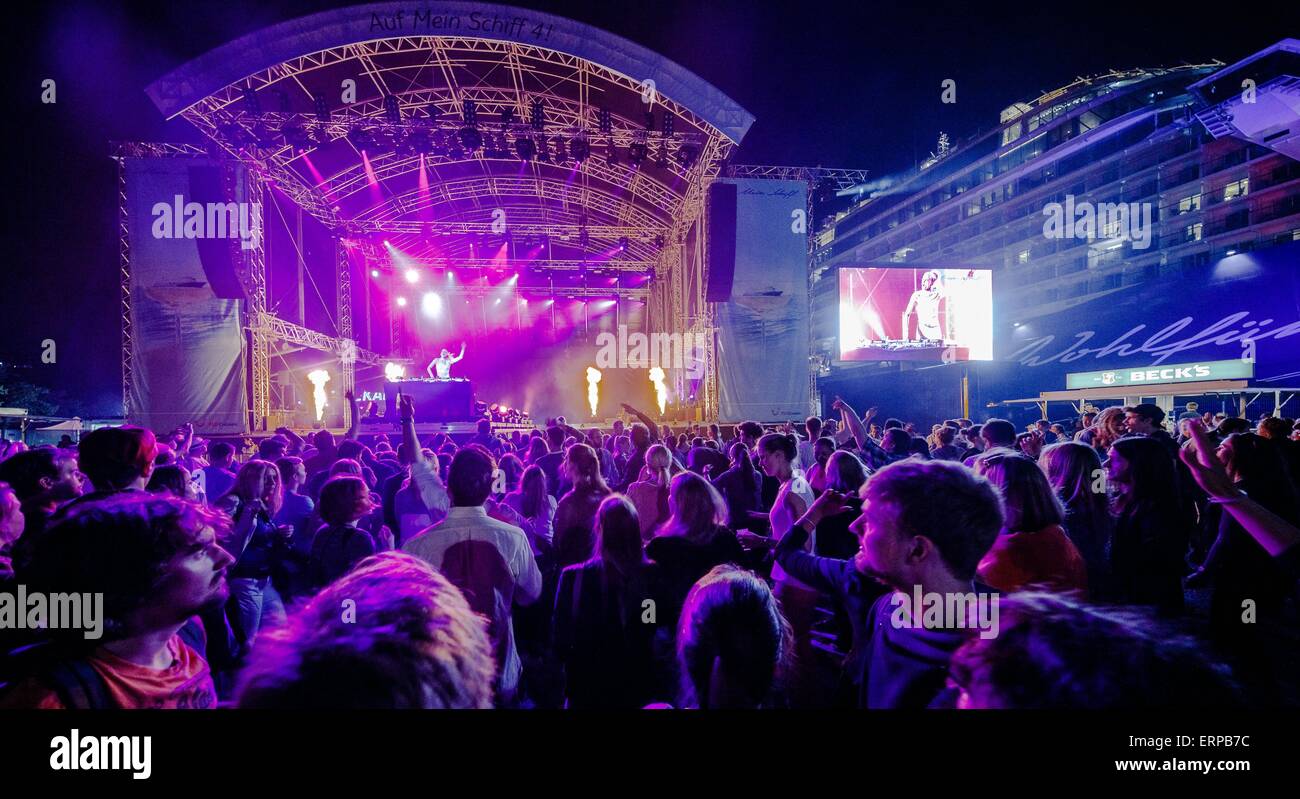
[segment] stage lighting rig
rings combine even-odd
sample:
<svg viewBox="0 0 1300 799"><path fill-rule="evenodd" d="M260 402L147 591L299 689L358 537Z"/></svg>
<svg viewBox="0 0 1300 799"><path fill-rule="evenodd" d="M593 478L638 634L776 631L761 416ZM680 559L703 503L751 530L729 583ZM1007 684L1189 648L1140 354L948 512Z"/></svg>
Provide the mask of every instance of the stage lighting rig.
<svg viewBox="0 0 1300 799"><path fill-rule="evenodd" d="M584 135L580 135L570 141L569 151L572 157L576 162L581 163L589 157L590 153L590 144Z"/></svg>
<svg viewBox="0 0 1300 799"><path fill-rule="evenodd" d="M395 125L400 125L402 121L400 106L397 97L393 95L386 95L383 100L383 104L385 117L390 124Z"/></svg>
<svg viewBox="0 0 1300 799"><path fill-rule="evenodd" d="M545 120L544 105L543 101L539 99L534 99L531 105L531 116L530 120L533 130L537 132L543 132L545 125Z"/></svg>
<svg viewBox="0 0 1300 799"><path fill-rule="evenodd" d="M601 134L608 135L612 134L612 113L607 109L600 109L598 115L599 130Z"/></svg>
<svg viewBox="0 0 1300 799"><path fill-rule="evenodd" d="M317 96L314 100L314 112L317 121L323 123L329 123L331 116L328 102L324 96Z"/></svg>
<svg viewBox="0 0 1300 799"><path fill-rule="evenodd" d="M467 125L459 130L459 142L471 153L476 151L482 146L483 142L482 136L476 128Z"/></svg>
<svg viewBox="0 0 1300 799"><path fill-rule="evenodd" d="M465 126L470 127L477 127L477 107L475 102L471 100L466 100L463 105L463 121Z"/></svg>
<svg viewBox="0 0 1300 799"><path fill-rule="evenodd" d="M521 160L525 162L531 161L536 153L536 146L531 137L525 136L519 136L514 143L515 150Z"/></svg>

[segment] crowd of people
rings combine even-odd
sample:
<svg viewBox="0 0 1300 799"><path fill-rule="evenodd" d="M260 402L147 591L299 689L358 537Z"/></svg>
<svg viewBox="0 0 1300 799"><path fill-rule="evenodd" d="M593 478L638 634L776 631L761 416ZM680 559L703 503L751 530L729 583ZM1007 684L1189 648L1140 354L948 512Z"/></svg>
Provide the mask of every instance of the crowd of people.
<svg viewBox="0 0 1300 799"><path fill-rule="evenodd" d="M1112 407L1020 431L1007 419L947 420L921 436L913 425L835 400L831 418L779 425L662 424L629 405L611 429L577 429L560 416L539 429L498 434L486 419L467 441L439 433L420 441L411 397L401 398L400 435L279 431L257 443L204 440L188 425L164 436L133 426L98 428L73 445L37 448L6 441L0 454L0 594L102 595L102 637L64 626L0 624L0 707L79 708L337 707L512 708L1030 707L1247 706L1294 702L1296 592L1300 563L1300 429L1292 420L1220 418L1190 409L1169 425L1158 406ZM994 601L993 629L900 608L900 598L934 595Z"/></svg>

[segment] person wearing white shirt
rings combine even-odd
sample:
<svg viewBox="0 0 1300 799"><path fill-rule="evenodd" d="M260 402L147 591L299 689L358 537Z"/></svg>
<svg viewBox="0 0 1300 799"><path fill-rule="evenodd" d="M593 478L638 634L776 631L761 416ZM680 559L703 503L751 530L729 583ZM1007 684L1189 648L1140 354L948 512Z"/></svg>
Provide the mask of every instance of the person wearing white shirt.
<svg viewBox="0 0 1300 799"><path fill-rule="evenodd" d="M468 447L457 452L450 466L446 488L451 506L443 520L427 528L402 546L402 550L428 562L462 591L473 609L489 620L489 632L499 669L497 683L499 705L509 705L514 702L522 667L515 645L511 610L513 604L529 605L541 597L542 579L526 534L517 526L489 517L485 505L491 494L495 465L490 455L476 447Z"/></svg>

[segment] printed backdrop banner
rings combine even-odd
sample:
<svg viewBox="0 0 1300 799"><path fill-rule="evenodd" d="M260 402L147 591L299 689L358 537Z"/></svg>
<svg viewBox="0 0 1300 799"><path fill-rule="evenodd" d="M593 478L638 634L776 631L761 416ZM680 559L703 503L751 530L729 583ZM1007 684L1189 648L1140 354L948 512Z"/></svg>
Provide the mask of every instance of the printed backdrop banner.
<svg viewBox="0 0 1300 799"><path fill-rule="evenodd" d="M809 318L806 220L807 184L799 181L736 180L737 194L735 269L730 301L717 304L717 358L720 419L731 422L750 420L772 422L805 418L809 408L808 386Z"/></svg>
<svg viewBox="0 0 1300 799"><path fill-rule="evenodd" d="M239 433L245 431L247 406L240 299L233 298L234 253L240 245L237 230L209 229L208 221L217 215L205 213L203 223L187 230L180 224L166 225L153 210L159 202L175 207L179 195L184 203L223 203L219 168L206 159L168 158L127 158L125 163L131 275L132 365L128 407L131 421L164 432L188 421L207 434Z"/></svg>
<svg viewBox="0 0 1300 799"><path fill-rule="evenodd" d="M996 349L1000 361L1013 367L1000 390L1019 393L1065 389L1066 374L1114 369L1154 368L1169 364L1249 359L1254 361L1255 384L1296 387L1300 373L1300 241L1281 245L1233 255L1212 263L1180 269L1177 274L1108 294L1057 314L1033 320L1017 328L1005 324ZM1012 398L1011 392L996 399Z"/></svg>

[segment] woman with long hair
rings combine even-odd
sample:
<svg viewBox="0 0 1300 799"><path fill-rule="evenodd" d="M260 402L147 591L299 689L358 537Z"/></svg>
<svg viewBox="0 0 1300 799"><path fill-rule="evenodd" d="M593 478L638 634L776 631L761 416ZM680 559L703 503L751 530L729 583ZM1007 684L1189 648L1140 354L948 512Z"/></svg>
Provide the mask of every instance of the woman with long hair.
<svg viewBox="0 0 1300 799"><path fill-rule="evenodd" d="M815 555L845 560L851 560L860 549L858 537L848 528L861 512L861 503L857 493L867 479L864 464L852 451L839 450L832 453L825 467L826 480L825 488L845 496L844 508L840 513L826 516L816 526L816 538Z"/></svg>
<svg viewBox="0 0 1300 799"><path fill-rule="evenodd" d="M748 449L742 441L734 441L729 450L731 467L714 479L712 483L722 495L726 504L728 513L728 524L734 529L743 529L749 525L749 514L761 510L762 476L753 463Z"/></svg>
<svg viewBox="0 0 1300 799"><path fill-rule="evenodd" d="M558 503L554 523L554 538L556 565L560 568L587 560L593 552L595 534L594 529L596 512L602 500L612 492L602 477L598 457L593 449L586 444L574 443L566 452L561 467L572 487Z"/></svg>
<svg viewBox="0 0 1300 799"><path fill-rule="evenodd" d="M549 452L545 441L541 436L531 438L527 448L526 461L530 464L535 464Z"/></svg>
<svg viewBox="0 0 1300 799"><path fill-rule="evenodd" d="M646 622L647 599L655 607L658 567L645 557L636 509L627 498L613 494L602 501L597 511L595 554L586 562L569 566L561 574L556 595L554 622L555 654L564 665L566 706L570 708L639 708L656 698L653 647L656 624Z"/></svg>
<svg viewBox="0 0 1300 799"><path fill-rule="evenodd" d="M1045 474L1033 460L1020 454L999 452L977 460L975 470L999 489L1004 505L1004 526L994 544L979 563L977 574L983 583L1004 592L1023 590L1033 586L1060 592L1084 592L1087 588L1087 568L1082 556L1061 527L1065 517L1063 505L1052 489Z"/></svg>
<svg viewBox="0 0 1300 799"><path fill-rule="evenodd" d="M146 489L149 493L161 493L192 501L197 501L198 497L197 489L191 478L190 472L185 466L177 463L155 467Z"/></svg>
<svg viewBox="0 0 1300 799"><path fill-rule="evenodd" d="M1271 685L1272 678L1260 639L1258 625L1280 619L1286 598L1295 584L1257 541L1229 513L1222 513L1218 523L1218 533L1201 567L1188 581L1191 586L1212 585L1210 608L1211 635L1221 649L1257 678L1249 682L1265 687ZM1268 439L1253 433L1234 433L1224 439L1216 454L1234 485L1252 500L1293 526L1300 520L1300 509L1294 484L1281 446L1289 442ZM1257 623L1243 624L1242 615L1247 599L1255 610Z"/></svg>
<svg viewBox="0 0 1300 799"><path fill-rule="evenodd" d="M1109 571L1108 554L1113 525L1109 510L1104 473L1096 450L1084 443L1064 441L1044 447L1038 462L1055 494L1064 508L1063 526L1067 535L1081 554L1087 567L1089 591L1093 600L1106 598Z"/></svg>
<svg viewBox="0 0 1300 799"><path fill-rule="evenodd" d="M1104 460L1115 441L1127 434L1124 424L1125 413L1122 406L1111 406L1099 412L1095 418L1092 426L1078 434L1077 440L1094 448Z"/></svg>
<svg viewBox="0 0 1300 799"><path fill-rule="evenodd" d="M669 517L668 499L672 458L666 446L655 444L647 450L645 460L646 464L638 480L630 485L627 490L627 496L637 511L643 541L648 541L653 535L656 528Z"/></svg>
<svg viewBox="0 0 1300 799"><path fill-rule="evenodd" d="M780 541L812 504L815 498L805 478L794 471L797 446L795 438L787 434L769 433L759 439L757 445L761 467L765 474L779 482L780 486L769 514L771 534L769 541L774 544ZM819 592L785 572L779 563L774 563L771 572L773 590L793 631L796 661L791 687L797 698L802 699L811 687L810 663L812 659L811 630L815 615ZM815 531L804 547L809 552L817 550Z"/></svg>
<svg viewBox="0 0 1300 799"><path fill-rule="evenodd" d="M232 521L230 535L221 545L237 560L226 570L230 591L229 608L241 642L251 645L261 627L268 623L279 625L284 623L286 615L282 599L272 582L272 576L287 553L291 526L275 527L273 519L283 503L279 468L270 461L252 459L242 466L231 489L216 501L216 507L228 514Z"/></svg>
<svg viewBox="0 0 1300 799"><path fill-rule="evenodd" d="M550 495L545 474L541 468L535 465L530 465L524 471L516 489L505 496L504 502L526 520L531 523L532 534L530 540L535 557L548 556L553 545L554 527L557 505L556 499Z"/></svg>
<svg viewBox="0 0 1300 799"><path fill-rule="evenodd" d="M504 490L496 497L499 501L506 495L517 490L525 467L518 457L510 452L499 458L498 466L504 477Z"/></svg>
<svg viewBox="0 0 1300 799"><path fill-rule="evenodd" d="M1117 439L1113 444L1107 466L1109 483L1113 491L1112 513L1115 523L1109 560L1116 600L1126 604L1152 605L1165 616L1180 613L1184 606L1182 578L1186 572L1185 556L1192 525L1183 505L1179 473L1168 450L1156 439L1136 436Z"/></svg>
<svg viewBox="0 0 1300 799"><path fill-rule="evenodd" d="M682 604L692 585L713 567L723 563L738 563L744 554L736 535L725 526L726 508L719 493L705 478L693 472L683 471L673 477L669 491L669 516L646 546L645 553L661 567L665 584L666 606L659 615L660 622L674 626Z"/></svg>
<svg viewBox="0 0 1300 799"><path fill-rule="evenodd" d="M711 570L691 589L679 622L677 637L678 664L681 675L680 707L705 709L760 708L766 704L774 685L781 676L792 656L792 633L776 597L763 580L753 573L731 565L720 565Z"/></svg>

